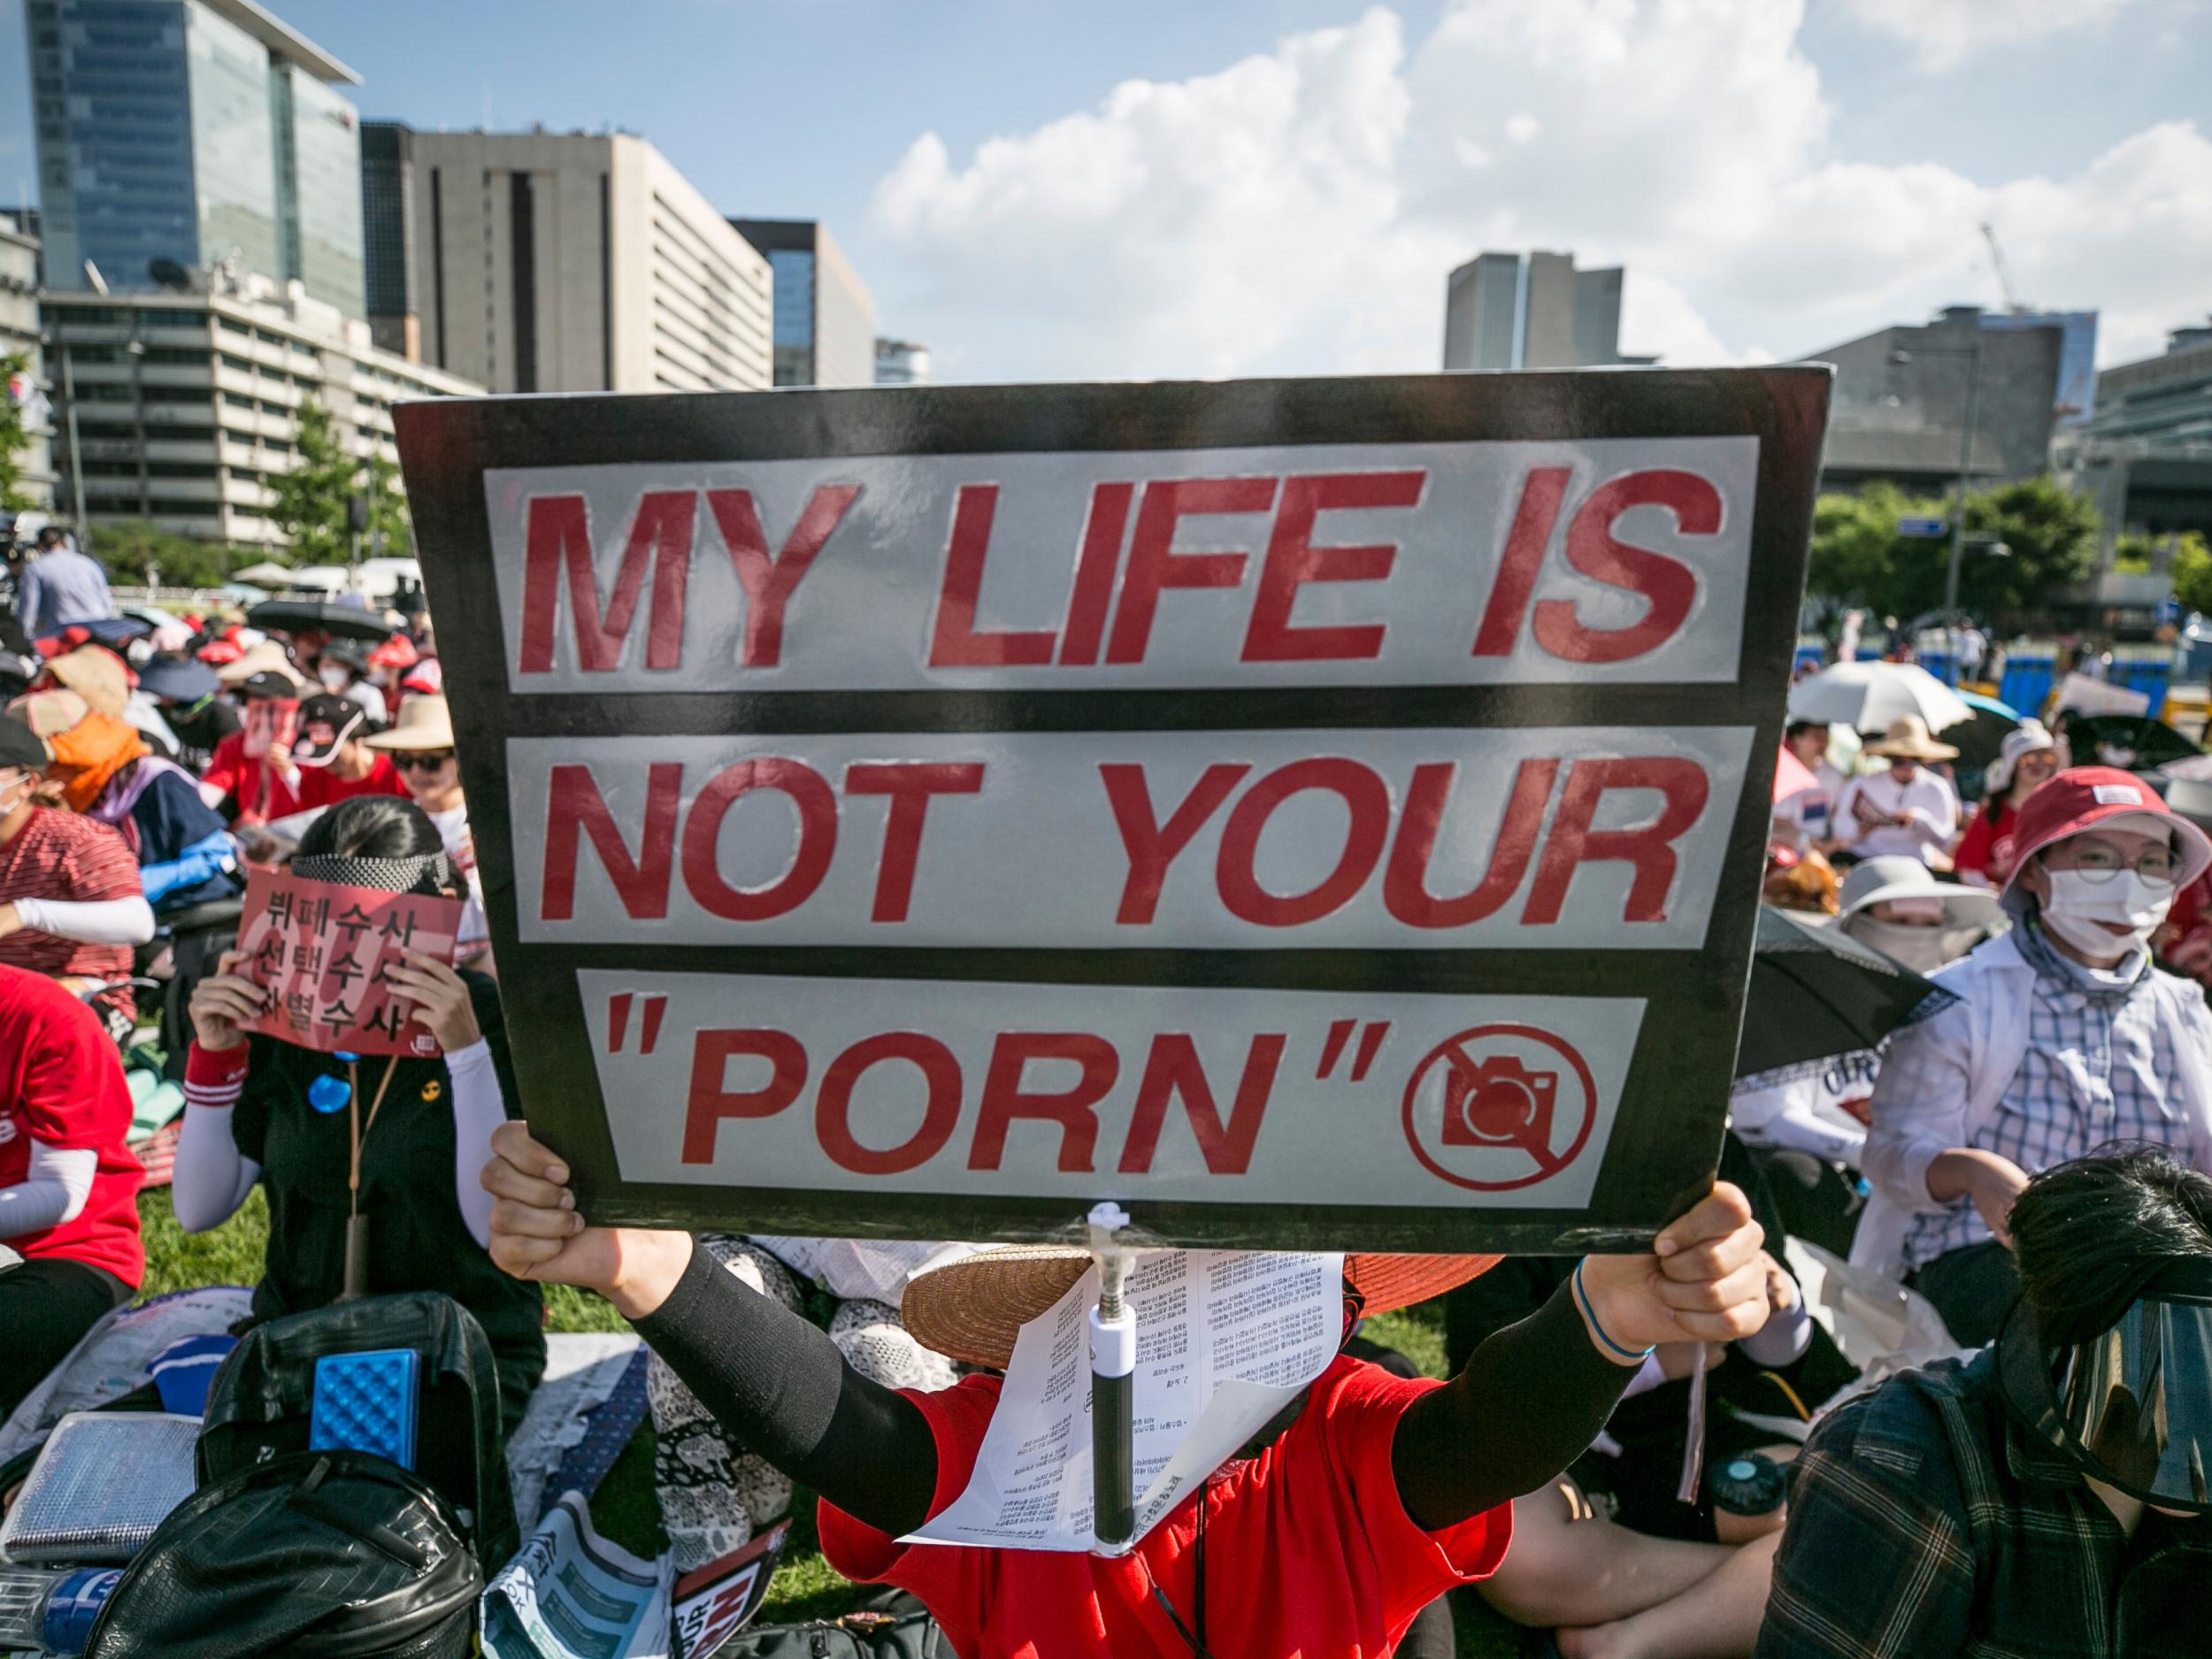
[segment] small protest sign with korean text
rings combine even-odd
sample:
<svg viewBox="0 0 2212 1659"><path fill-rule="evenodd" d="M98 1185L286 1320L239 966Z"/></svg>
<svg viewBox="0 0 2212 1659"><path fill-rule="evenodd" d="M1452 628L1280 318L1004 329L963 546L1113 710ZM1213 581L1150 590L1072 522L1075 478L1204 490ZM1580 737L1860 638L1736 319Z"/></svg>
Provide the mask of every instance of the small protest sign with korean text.
<svg viewBox="0 0 2212 1659"><path fill-rule="evenodd" d="M240 972L270 993L269 1009L247 1029L319 1051L374 1056L432 1056L439 1051L435 1040L411 1015L411 1003L395 997L389 971L411 950L451 963L462 907L459 901L308 879L257 868L250 872L237 948L246 957Z"/></svg>
<svg viewBox="0 0 2212 1659"><path fill-rule="evenodd" d="M528 1118L570 1161L595 1220L906 1239L1048 1238L1109 1197L1166 1242L1225 1248L1571 1250L1640 1244L1711 1179L1731 1082L1828 388L1824 369L1772 369L433 402L396 411Z"/></svg>

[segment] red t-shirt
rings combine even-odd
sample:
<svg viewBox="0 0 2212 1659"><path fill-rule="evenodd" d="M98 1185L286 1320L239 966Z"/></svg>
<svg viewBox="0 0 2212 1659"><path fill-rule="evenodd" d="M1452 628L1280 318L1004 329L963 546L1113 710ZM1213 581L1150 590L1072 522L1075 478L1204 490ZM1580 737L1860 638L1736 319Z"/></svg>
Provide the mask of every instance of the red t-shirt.
<svg viewBox="0 0 2212 1659"><path fill-rule="evenodd" d="M1372 1659L1389 1653L1419 1609L1454 1586L1487 1577L1503 1558L1512 1529L1509 1504L1438 1532L1423 1532L1404 1512L1391 1469L1391 1448L1402 1413L1436 1382L1403 1380L1368 1363L1340 1356L1314 1384L1299 1419L1257 1457L1229 1463L1207 1485L1207 1644L1217 1654L1311 1659ZM899 1542L826 1503L819 1505L819 1541L832 1564L854 1580L890 1582L916 1594L933 1612L962 1659L1190 1659L1190 1648L1150 1594L1156 1582L1187 1627L1194 1618L1195 1495L1123 1558ZM998 1397L1000 1379L976 1375L943 1392L907 1394L923 1410L934 1435L939 1471L930 1513L941 1511L965 1488Z"/></svg>
<svg viewBox="0 0 2212 1659"><path fill-rule="evenodd" d="M289 815L300 809L292 791L271 771L264 758L245 755L246 733L241 730L220 740L200 781L219 787L227 797L234 798L238 808L237 822L247 826Z"/></svg>
<svg viewBox="0 0 2212 1659"><path fill-rule="evenodd" d="M136 858L120 833L107 824L61 810L36 806L19 835L0 847L0 904L27 897L70 902L93 902L141 897L142 891ZM130 946L92 944L25 929L0 940L0 964L50 977L73 976L107 981L128 980L134 962ZM127 983L102 1000L134 1018L134 1002Z"/></svg>
<svg viewBox="0 0 2212 1659"><path fill-rule="evenodd" d="M134 1288L142 1281L144 1263L135 1200L143 1171L125 1145L134 1110L117 1051L90 1009L50 979L19 969L0 967L0 1188L21 1183L28 1173L32 1139L63 1150L93 1149L97 1155L96 1175L87 1203L76 1217L58 1226L6 1240L6 1244L27 1259L68 1259L103 1268Z"/></svg>
<svg viewBox="0 0 2212 1659"><path fill-rule="evenodd" d="M1955 872L1962 875L1970 872L1985 876L1992 887L2001 889L2008 879L2015 859L2016 814L2008 811L2002 800L1985 803L1970 817L1954 859Z"/></svg>
<svg viewBox="0 0 2212 1659"><path fill-rule="evenodd" d="M297 797L299 811L328 806L355 796L386 795L411 799L400 772L388 754L378 751L373 769L358 781L339 778L328 768L300 768Z"/></svg>

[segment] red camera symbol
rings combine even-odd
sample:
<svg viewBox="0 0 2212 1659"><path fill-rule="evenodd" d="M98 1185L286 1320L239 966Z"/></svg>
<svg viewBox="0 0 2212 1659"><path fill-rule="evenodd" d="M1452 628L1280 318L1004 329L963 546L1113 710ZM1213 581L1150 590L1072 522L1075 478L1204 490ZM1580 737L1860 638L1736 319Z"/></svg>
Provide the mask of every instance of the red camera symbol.
<svg viewBox="0 0 2212 1659"><path fill-rule="evenodd" d="M1490 1055L1471 1067L1461 1064L1449 1068L1440 1140L1445 1146L1506 1146L1548 1148L1558 1080L1556 1072L1531 1071L1514 1055Z"/></svg>

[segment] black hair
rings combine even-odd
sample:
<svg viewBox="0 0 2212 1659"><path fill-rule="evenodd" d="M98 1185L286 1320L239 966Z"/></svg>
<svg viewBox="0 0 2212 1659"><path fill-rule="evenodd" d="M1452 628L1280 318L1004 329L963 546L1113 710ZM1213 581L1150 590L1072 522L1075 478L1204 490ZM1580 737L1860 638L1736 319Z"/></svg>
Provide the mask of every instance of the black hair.
<svg viewBox="0 0 2212 1659"><path fill-rule="evenodd" d="M428 856L446 850L437 826L414 801L390 795L352 796L330 807L308 827L297 845L296 856L391 859ZM434 874L426 873L416 890L427 895L443 891Z"/></svg>
<svg viewBox="0 0 2212 1659"><path fill-rule="evenodd" d="M2161 1147L2142 1143L2117 1143L2035 1175L2015 1204L2008 1221L2023 1286L2044 1340L2055 1348L2085 1341L2116 1325L2150 1275L2168 1261L2212 1258L2212 1177L2193 1169Z"/></svg>
<svg viewBox="0 0 2212 1659"><path fill-rule="evenodd" d="M1785 741L1791 740L1808 731L1826 729L1826 723L1814 720L1792 720L1786 724L1785 731Z"/></svg>

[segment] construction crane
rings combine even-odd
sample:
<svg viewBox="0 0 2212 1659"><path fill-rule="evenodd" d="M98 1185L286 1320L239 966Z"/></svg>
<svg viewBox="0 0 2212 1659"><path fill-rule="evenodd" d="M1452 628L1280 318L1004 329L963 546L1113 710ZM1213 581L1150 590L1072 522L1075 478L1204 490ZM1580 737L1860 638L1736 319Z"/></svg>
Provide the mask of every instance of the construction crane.
<svg viewBox="0 0 2212 1659"><path fill-rule="evenodd" d="M1984 221L1979 228L1990 249L1997 279L2008 309L2014 315L2025 315L2032 308L2022 302L2015 291L2001 250L1992 225Z"/></svg>

